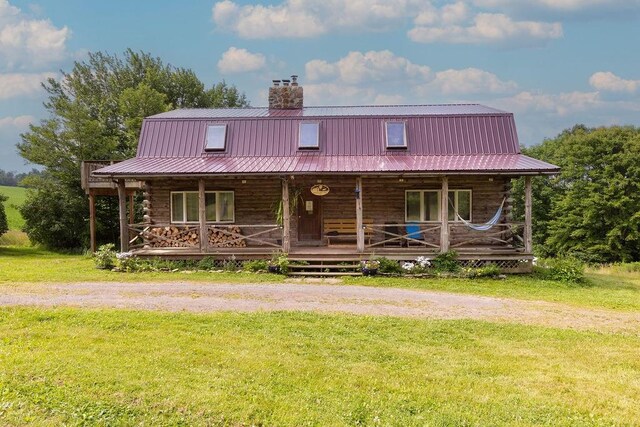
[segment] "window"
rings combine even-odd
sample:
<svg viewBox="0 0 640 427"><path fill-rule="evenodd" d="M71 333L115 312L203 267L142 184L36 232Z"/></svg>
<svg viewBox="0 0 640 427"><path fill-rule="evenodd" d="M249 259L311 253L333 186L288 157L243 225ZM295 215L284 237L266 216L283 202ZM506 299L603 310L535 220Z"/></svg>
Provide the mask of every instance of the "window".
<svg viewBox="0 0 640 427"><path fill-rule="evenodd" d="M319 147L319 123L301 122L299 130L299 148L307 149Z"/></svg>
<svg viewBox="0 0 640 427"><path fill-rule="evenodd" d="M459 221L455 213L457 210L458 215L462 218L467 221L471 221L471 190L454 190L449 192L449 200L448 219L451 221Z"/></svg>
<svg viewBox="0 0 640 427"><path fill-rule="evenodd" d="M226 124L221 124L217 125L209 125L207 129L205 145L205 150L224 150L226 141Z"/></svg>
<svg viewBox="0 0 640 427"><path fill-rule="evenodd" d="M405 126L405 122L385 122L386 130L386 144L387 148L406 148L407 146Z"/></svg>
<svg viewBox="0 0 640 427"><path fill-rule="evenodd" d="M234 191L207 191L205 194L205 209L207 222L234 222ZM171 223L195 223L199 222L199 203L198 192L194 191L188 191L184 192L171 192Z"/></svg>
<svg viewBox="0 0 640 427"><path fill-rule="evenodd" d="M441 190L407 190L405 194L406 203L405 216L406 222L433 222L440 221L441 216L440 212L441 198ZM449 221L459 221L454 212L456 211L464 220L471 221L471 190L451 190L448 196L449 200L448 217Z"/></svg>

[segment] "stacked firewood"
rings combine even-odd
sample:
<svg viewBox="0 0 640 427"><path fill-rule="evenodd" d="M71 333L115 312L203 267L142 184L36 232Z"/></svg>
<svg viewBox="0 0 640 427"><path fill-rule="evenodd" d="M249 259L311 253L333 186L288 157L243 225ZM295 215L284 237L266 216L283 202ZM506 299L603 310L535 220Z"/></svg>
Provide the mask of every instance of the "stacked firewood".
<svg viewBox="0 0 640 427"><path fill-rule="evenodd" d="M231 227L218 230L209 229L208 235L209 239L209 245L213 247L246 247L246 241L243 239L239 241L237 235L241 235L241 229L235 225ZM232 233L235 235L230 235Z"/></svg>
<svg viewBox="0 0 640 427"><path fill-rule="evenodd" d="M199 235L196 229L187 230L172 226L167 226L163 227L155 227L150 229L149 232L152 236L158 236L158 238L150 238L151 242L150 243L155 247L174 247L195 246L199 245Z"/></svg>
<svg viewBox="0 0 640 427"><path fill-rule="evenodd" d="M147 237L149 244L155 247L175 247L198 246L200 242L198 230L194 228L187 230L174 226L166 226L164 227L154 227L149 229ZM233 227L218 229L208 229L209 246L214 247L247 247L246 240L239 240L237 236L241 234L241 228L234 226ZM236 235L229 235L232 233Z"/></svg>

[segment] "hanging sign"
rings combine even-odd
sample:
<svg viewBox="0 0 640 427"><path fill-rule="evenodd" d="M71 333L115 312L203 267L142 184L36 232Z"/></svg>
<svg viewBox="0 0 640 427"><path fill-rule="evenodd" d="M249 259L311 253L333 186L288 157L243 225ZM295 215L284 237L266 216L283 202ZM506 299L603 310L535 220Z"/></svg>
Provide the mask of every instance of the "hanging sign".
<svg viewBox="0 0 640 427"><path fill-rule="evenodd" d="M323 196L327 195L330 191L330 189L327 185L323 184L317 184L313 186L312 186L310 192L314 195L319 196Z"/></svg>

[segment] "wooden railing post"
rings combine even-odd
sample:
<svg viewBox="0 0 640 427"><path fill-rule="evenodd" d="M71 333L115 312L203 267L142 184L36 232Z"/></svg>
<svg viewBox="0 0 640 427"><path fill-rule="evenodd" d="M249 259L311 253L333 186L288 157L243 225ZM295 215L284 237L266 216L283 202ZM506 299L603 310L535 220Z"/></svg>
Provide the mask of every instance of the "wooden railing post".
<svg viewBox="0 0 640 427"><path fill-rule="evenodd" d="M282 248L283 252L288 253L290 250L290 209L289 190L288 181L286 177L282 181L282 203L283 225Z"/></svg>
<svg viewBox="0 0 640 427"><path fill-rule="evenodd" d="M361 253L364 252L364 235L363 222L362 187L362 178L357 176L356 181L356 188L355 192L356 202L356 224L357 252Z"/></svg>
<svg viewBox="0 0 640 427"><path fill-rule="evenodd" d="M208 248L208 233L206 219L206 203L205 180L201 177L198 182L199 184L198 203L199 201L199 222L200 246L201 252L206 252Z"/></svg>
<svg viewBox="0 0 640 427"><path fill-rule="evenodd" d="M449 207L448 198L448 177L443 175L441 182L441 230L440 245L440 249L443 253L448 251L450 246L450 240L448 218L448 205Z"/></svg>
<svg viewBox="0 0 640 427"><path fill-rule="evenodd" d="M533 250L532 246L532 184L530 176L525 176L525 220L524 235L525 253L531 254Z"/></svg>
<svg viewBox="0 0 640 427"><path fill-rule="evenodd" d="M126 192L125 183L124 179L118 179L117 183L119 206L120 243L121 252L128 252L128 232L127 209L126 203L127 201L127 197Z"/></svg>
<svg viewBox="0 0 640 427"><path fill-rule="evenodd" d="M96 253L96 221L95 200L95 196L91 190L89 190L89 199L90 233L90 248L92 253Z"/></svg>

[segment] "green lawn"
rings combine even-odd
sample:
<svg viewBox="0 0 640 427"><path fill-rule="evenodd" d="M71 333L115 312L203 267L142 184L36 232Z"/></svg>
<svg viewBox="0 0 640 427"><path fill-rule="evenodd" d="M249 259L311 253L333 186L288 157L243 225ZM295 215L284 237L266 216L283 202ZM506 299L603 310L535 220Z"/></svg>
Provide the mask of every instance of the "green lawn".
<svg viewBox="0 0 640 427"><path fill-rule="evenodd" d="M374 277L344 278L345 285L353 285L412 288L536 300L559 302L580 306L632 311L640 310L640 272L625 273L614 269L592 271L588 274L589 285L575 285L543 280L529 276L511 276L505 280L481 279L418 279ZM110 281L161 281L236 282L281 282L285 278L276 275L241 273L207 273L203 272L189 273L180 272L172 273L119 273L95 269L92 259L88 256L76 255L62 255L30 247L0 247L0 284L51 282Z"/></svg>
<svg viewBox="0 0 640 427"><path fill-rule="evenodd" d="M19 187L0 186L0 194L8 197L8 200L4 202L5 210L7 217L9 229L18 231L21 230L24 224L24 220L20 214L17 208L25 202L27 189Z"/></svg>
<svg viewBox="0 0 640 427"><path fill-rule="evenodd" d="M392 425L397 426L456 425L632 425L640 420L640 337L471 321L425 321L380 317L291 313L222 313L207 315L72 309L14 309L0 310L0 423L11 425L291 425Z"/></svg>

